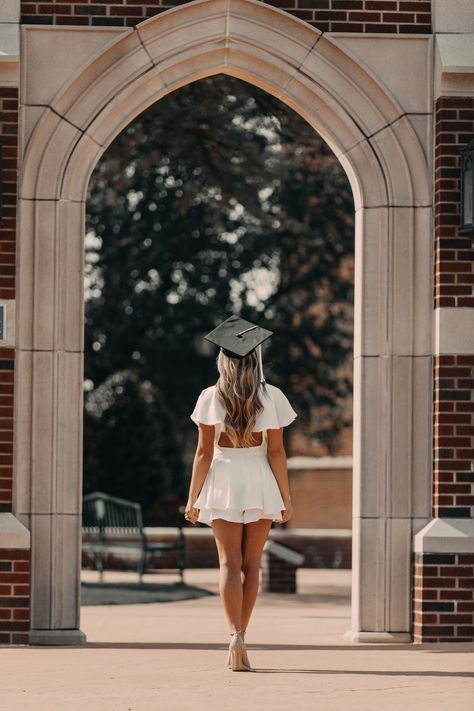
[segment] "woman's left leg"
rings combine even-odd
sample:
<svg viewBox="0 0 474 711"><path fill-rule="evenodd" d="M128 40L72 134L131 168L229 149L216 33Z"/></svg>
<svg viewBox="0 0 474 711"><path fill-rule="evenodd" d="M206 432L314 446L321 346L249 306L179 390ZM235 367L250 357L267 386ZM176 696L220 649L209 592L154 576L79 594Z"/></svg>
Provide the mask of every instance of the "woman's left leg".
<svg viewBox="0 0 474 711"><path fill-rule="evenodd" d="M224 519L217 518L212 520L212 526L218 552L220 569L219 580L219 589L224 608L228 620L230 631L241 630L241 613L243 593L241 576L242 558L242 540L244 523L230 522Z"/></svg>
<svg viewBox="0 0 474 711"><path fill-rule="evenodd" d="M263 547L268 536L272 522L270 519L260 519L257 521L245 524L242 540L242 571L244 575L241 625L243 630L246 630L257 597L259 586L259 578L260 564Z"/></svg>

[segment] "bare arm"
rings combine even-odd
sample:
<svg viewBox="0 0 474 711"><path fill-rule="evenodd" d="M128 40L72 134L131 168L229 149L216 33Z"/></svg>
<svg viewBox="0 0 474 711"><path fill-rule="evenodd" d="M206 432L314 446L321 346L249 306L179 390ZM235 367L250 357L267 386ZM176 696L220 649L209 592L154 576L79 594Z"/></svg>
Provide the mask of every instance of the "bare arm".
<svg viewBox="0 0 474 711"><path fill-rule="evenodd" d="M212 462L214 449L214 440L215 426L199 423L199 438L194 458L192 473L189 491L189 502L193 504L200 492L209 471L210 466Z"/></svg>
<svg viewBox="0 0 474 711"><path fill-rule="evenodd" d="M271 468L277 481L281 495L286 506L290 499L290 493L287 466L287 460L283 442L283 428L271 429L267 430L267 457Z"/></svg>

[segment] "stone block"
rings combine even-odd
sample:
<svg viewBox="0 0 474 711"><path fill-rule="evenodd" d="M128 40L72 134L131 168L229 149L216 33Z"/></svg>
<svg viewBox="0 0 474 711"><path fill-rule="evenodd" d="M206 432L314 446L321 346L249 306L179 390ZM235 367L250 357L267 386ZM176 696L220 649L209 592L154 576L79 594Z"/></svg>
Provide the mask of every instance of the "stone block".
<svg viewBox="0 0 474 711"><path fill-rule="evenodd" d="M22 104L50 105L60 90L67 86L68 82L100 52L117 38L134 31L129 28L95 26L91 27L81 27L58 25L28 25L21 28L21 42L22 48L20 98Z"/></svg>
<svg viewBox="0 0 474 711"><path fill-rule="evenodd" d="M36 514L31 516L32 550L32 568L31 573L32 587L31 610L31 630L41 630L68 634L79 629L80 599L80 552L82 523L80 515L52 515Z"/></svg>
<svg viewBox="0 0 474 711"><path fill-rule="evenodd" d="M438 33L463 33L474 32L474 16L472 0L456 0L454 3L453 0L432 0L432 20L433 32Z"/></svg>
<svg viewBox="0 0 474 711"><path fill-rule="evenodd" d="M82 398L83 354L74 352L28 351L18 351L18 405L16 425L17 441L16 451L17 473L15 480L15 510L22 514L78 514L82 509Z"/></svg>
<svg viewBox="0 0 474 711"><path fill-rule="evenodd" d="M359 33L331 33L333 37L353 54L369 73L374 74L399 104L403 113L430 113L432 109L432 45L433 39L430 35L420 36L381 35L370 33L363 34Z"/></svg>
<svg viewBox="0 0 474 711"><path fill-rule="evenodd" d="M23 349L39 349L43 350L62 349L68 351L82 351L84 338L84 261L85 203L49 200L31 200L19 199L18 204L22 235L19 245L18 275L21 286L17 302L18 316L18 346Z"/></svg>
<svg viewBox="0 0 474 711"><path fill-rule="evenodd" d="M464 354L469 355L474 353L474 309L471 307L438 307L433 312L433 353L441 355L447 355L451 354L458 355Z"/></svg>
<svg viewBox="0 0 474 711"><path fill-rule="evenodd" d="M0 7L0 22L5 23L19 23L20 19L20 0L2 0Z"/></svg>

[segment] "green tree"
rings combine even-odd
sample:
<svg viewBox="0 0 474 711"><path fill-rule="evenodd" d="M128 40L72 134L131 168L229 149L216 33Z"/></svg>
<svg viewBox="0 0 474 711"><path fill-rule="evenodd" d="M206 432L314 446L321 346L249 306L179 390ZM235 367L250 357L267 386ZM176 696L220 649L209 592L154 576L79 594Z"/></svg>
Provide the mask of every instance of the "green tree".
<svg viewBox="0 0 474 711"><path fill-rule="evenodd" d="M238 79L220 75L189 84L149 107L116 138L91 175L87 205L85 369L85 491L98 487L140 500L147 512L153 511L153 523L176 523L181 517L170 514L184 498L190 472L189 441L196 428L189 416L199 391L217 379L215 360L198 353L197 345L204 334L233 312L276 331L264 353L267 380L283 388L300 414L298 425L331 448L350 417L352 322L353 203L347 178L327 145L304 120L272 96ZM166 494L169 508L156 508Z"/></svg>

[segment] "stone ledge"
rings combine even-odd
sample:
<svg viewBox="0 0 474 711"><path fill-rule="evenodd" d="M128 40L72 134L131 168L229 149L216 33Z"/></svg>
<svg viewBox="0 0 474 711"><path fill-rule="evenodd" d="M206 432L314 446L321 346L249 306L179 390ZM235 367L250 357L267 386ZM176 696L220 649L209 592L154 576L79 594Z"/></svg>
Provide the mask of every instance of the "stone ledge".
<svg viewBox="0 0 474 711"><path fill-rule="evenodd" d="M288 538L296 538L301 537L319 539L352 539L352 529L335 529L307 528L281 529L271 528L269 534L269 539ZM179 527L145 527L144 530L148 540L157 540L179 535ZM214 533L210 527L200 527L194 528L186 526L183 529L183 535L191 537L195 537L214 538Z"/></svg>
<svg viewBox="0 0 474 711"><path fill-rule="evenodd" d="M349 630L343 634L343 639L348 642L357 643L398 643L403 644L412 642L412 635L408 632L364 631L354 631Z"/></svg>
<svg viewBox="0 0 474 711"><path fill-rule="evenodd" d="M18 62L20 58L19 39L18 25L9 23L0 23L0 39L2 50L0 56L0 61Z"/></svg>
<svg viewBox="0 0 474 711"><path fill-rule="evenodd" d="M30 549L30 531L11 513L0 513L0 549Z"/></svg>
<svg viewBox="0 0 474 711"><path fill-rule="evenodd" d="M5 306L6 322L4 325L4 337L0 342L0 348L14 348L16 343L15 336L15 317L16 301L13 299L0 299L0 305Z"/></svg>
<svg viewBox="0 0 474 711"><path fill-rule="evenodd" d="M456 33L436 34L436 45L440 60L441 70L443 74L470 74L474 73L474 33L466 33L462 34Z"/></svg>
<svg viewBox="0 0 474 711"><path fill-rule="evenodd" d="M455 553L474 552L474 519L462 518L436 518L431 521L420 531L414 537L414 545L413 549L415 553Z"/></svg>
<svg viewBox="0 0 474 711"><path fill-rule="evenodd" d="M287 462L288 470L292 470L296 469L301 470L308 470L333 469L338 470L347 469L351 469L353 465L353 460L352 456L336 456L332 457L328 456L322 456L320 457L299 455L288 457Z"/></svg>
<svg viewBox="0 0 474 711"><path fill-rule="evenodd" d="M474 33L452 33L440 34L436 33L435 38L435 56L434 99L449 95L471 95L474 88L474 47L473 43Z"/></svg>
<svg viewBox="0 0 474 711"><path fill-rule="evenodd" d="M268 556L277 558L280 561L288 565L296 567L302 566L305 560L305 556L291 549L287 546L281 544L271 540L267 540L264 545L263 550Z"/></svg>
<svg viewBox="0 0 474 711"><path fill-rule="evenodd" d="M29 634L29 645L56 645L79 646L85 645L87 641L86 636L80 629L32 629Z"/></svg>

